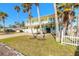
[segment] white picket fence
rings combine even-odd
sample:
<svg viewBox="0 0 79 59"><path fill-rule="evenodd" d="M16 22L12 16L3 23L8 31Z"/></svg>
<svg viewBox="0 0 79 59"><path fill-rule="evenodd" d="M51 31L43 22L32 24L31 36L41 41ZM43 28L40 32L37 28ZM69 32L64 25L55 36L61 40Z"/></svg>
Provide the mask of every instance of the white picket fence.
<svg viewBox="0 0 79 59"><path fill-rule="evenodd" d="M69 36L64 34L64 31L62 31L61 38L61 44L67 44L77 46L79 46L79 37L77 36Z"/></svg>

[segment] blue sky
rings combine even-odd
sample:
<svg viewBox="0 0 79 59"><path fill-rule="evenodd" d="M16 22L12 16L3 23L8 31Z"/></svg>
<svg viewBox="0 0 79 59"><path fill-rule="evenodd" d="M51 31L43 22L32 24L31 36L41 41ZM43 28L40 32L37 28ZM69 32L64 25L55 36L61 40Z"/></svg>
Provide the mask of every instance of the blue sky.
<svg viewBox="0 0 79 59"><path fill-rule="evenodd" d="M28 17L28 14L27 13L23 13L22 8L21 4L22 5L21 3L3 3L1 4L0 5L0 11L6 12L8 15L7 19L6 20L6 26L11 25L9 24L14 24L15 21L19 22L26 21ZM54 8L52 3L40 3L40 7L39 5L40 9L40 16L49 15L54 14ZM17 21L17 13L14 9L14 5L15 7L16 5L21 6L20 16L19 17ZM33 17L37 17L37 10L35 5L33 5L31 10L32 14ZM1 22L0 21L0 23L1 23Z"/></svg>

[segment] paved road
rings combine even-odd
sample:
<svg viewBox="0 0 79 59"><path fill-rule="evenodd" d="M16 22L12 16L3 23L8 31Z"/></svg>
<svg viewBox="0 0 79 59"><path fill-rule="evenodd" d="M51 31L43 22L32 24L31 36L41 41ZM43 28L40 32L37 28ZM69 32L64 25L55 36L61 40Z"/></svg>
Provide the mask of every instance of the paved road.
<svg viewBox="0 0 79 59"><path fill-rule="evenodd" d="M15 34L10 34L0 35L0 39L2 39L14 37L18 36L27 35L26 33L17 33Z"/></svg>

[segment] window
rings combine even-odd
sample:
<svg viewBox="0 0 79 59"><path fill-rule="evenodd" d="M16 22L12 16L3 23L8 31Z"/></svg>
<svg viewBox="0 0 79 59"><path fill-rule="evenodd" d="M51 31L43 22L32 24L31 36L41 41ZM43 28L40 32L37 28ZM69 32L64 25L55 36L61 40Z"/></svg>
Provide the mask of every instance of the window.
<svg viewBox="0 0 79 59"><path fill-rule="evenodd" d="M55 22L54 18L49 18L49 21L47 22Z"/></svg>

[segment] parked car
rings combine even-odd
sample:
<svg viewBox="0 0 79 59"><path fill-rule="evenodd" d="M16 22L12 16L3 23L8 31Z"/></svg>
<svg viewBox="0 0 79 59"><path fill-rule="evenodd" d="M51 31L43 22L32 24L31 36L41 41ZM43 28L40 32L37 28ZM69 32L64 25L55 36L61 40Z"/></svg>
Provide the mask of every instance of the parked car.
<svg viewBox="0 0 79 59"><path fill-rule="evenodd" d="M6 29L5 32L15 32L15 30L11 29Z"/></svg>

